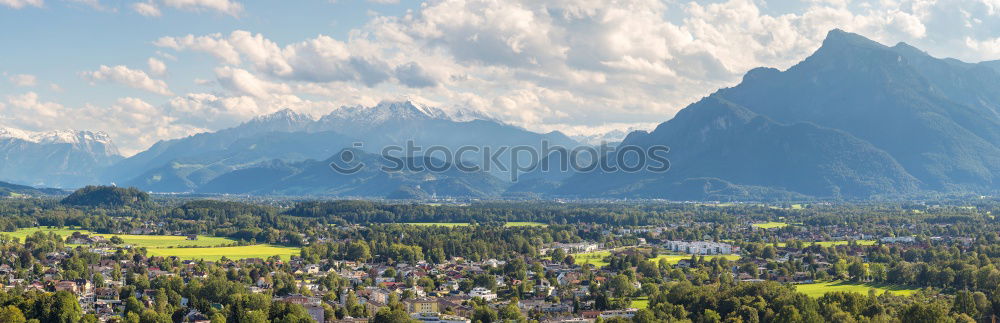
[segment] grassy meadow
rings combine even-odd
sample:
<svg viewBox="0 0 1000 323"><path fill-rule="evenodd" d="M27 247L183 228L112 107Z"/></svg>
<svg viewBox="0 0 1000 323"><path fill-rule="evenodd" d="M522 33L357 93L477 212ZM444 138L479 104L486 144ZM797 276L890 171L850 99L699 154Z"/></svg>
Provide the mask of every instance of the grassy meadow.
<svg viewBox="0 0 1000 323"><path fill-rule="evenodd" d="M181 259L190 259L194 260L201 259L208 261L216 261L220 259L224 256L234 260L248 258L259 258L264 259L276 255L287 261L291 256L300 254L299 248L263 244L259 245L226 247L190 248L161 248L147 249L149 256L175 256Z"/></svg>
<svg viewBox="0 0 1000 323"><path fill-rule="evenodd" d="M249 246L234 246L239 242L229 238L199 235L197 240L188 240L186 236L156 235L102 234L86 230L67 228L33 227L35 228L23 228L13 232L3 232L1 233L15 237L22 241L28 236L38 231L53 232L65 238L76 232L89 235L98 235L109 239L114 236L120 237L126 245L147 248L147 254L151 256L176 256L182 259L192 259L217 260L224 256L235 260L247 258L267 258L274 255L278 255L287 260L292 255L298 255L299 248L268 245L264 244Z"/></svg>
<svg viewBox="0 0 1000 323"><path fill-rule="evenodd" d="M801 293L805 294L810 297L820 297L829 292L853 292L867 295L870 290L874 290L878 294L889 292L892 294L905 296L915 293L917 289L913 289L902 286L892 285L883 285L867 284L839 281L833 281L831 282L825 282L805 284L799 284L795 285L796 290Z"/></svg>
<svg viewBox="0 0 1000 323"><path fill-rule="evenodd" d="M765 222L763 223L754 223L751 225L755 228L765 229L780 228L786 227L790 224L783 222Z"/></svg>

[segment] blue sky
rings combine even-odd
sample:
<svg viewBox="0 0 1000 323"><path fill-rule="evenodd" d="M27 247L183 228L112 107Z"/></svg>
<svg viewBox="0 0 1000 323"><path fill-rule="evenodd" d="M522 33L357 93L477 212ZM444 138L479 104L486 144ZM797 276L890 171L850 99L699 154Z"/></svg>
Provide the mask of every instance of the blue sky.
<svg viewBox="0 0 1000 323"><path fill-rule="evenodd" d="M829 29L842 28L890 45L903 40L936 55L975 61L1000 59L1000 0L849 1L845 0L780 1L582 0L285 1L197 0L0 0L0 126L36 131L71 129L107 131L125 154L132 154L158 141L233 126L252 117L288 108L318 117L344 105L373 105L379 101L408 99L446 109L477 109L510 123L539 131L559 130L572 134L595 134L617 129L649 128L672 117L677 110L720 87L734 85L747 70L758 66L789 67L816 49Z"/></svg>

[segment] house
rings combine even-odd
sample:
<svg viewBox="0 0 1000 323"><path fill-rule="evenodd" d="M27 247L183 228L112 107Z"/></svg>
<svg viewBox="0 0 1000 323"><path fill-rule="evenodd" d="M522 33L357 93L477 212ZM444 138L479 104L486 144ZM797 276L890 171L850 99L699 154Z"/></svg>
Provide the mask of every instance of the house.
<svg viewBox="0 0 1000 323"><path fill-rule="evenodd" d="M181 322L188 323L210 323L211 319L196 309L191 309L181 320Z"/></svg>
<svg viewBox="0 0 1000 323"><path fill-rule="evenodd" d="M187 241L188 240L198 240L198 236L195 234L190 234L186 236Z"/></svg>
<svg viewBox="0 0 1000 323"><path fill-rule="evenodd" d="M73 293L78 293L78 286L76 282L67 280L62 280L64 281L59 281L54 284L54 287L56 291L67 291Z"/></svg>
<svg viewBox="0 0 1000 323"><path fill-rule="evenodd" d="M434 313L439 312L437 299L425 298L418 298L416 299L408 299L403 301L403 305L404 304L408 313Z"/></svg>
<svg viewBox="0 0 1000 323"><path fill-rule="evenodd" d="M325 322L325 313L324 309L321 305L311 304L302 305L307 311L312 318L317 322Z"/></svg>
<svg viewBox="0 0 1000 323"><path fill-rule="evenodd" d="M615 318L625 318L629 319L636 315L639 309L633 308L626 308L628 309L616 310L610 310L601 312L599 317L604 319Z"/></svg>
<svg viewBox="0 0 1000 323"><path fill-rule="evenodd" d="M474 298L477 297L484 299L482 300L491 301L497 299L497 295L491 291L485 288L477 287L469 292L469 296Z"/></svg>

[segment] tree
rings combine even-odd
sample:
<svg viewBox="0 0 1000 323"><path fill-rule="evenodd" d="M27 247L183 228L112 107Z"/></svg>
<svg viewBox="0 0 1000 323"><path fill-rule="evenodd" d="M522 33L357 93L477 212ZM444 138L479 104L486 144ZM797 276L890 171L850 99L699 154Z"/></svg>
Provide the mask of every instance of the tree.
<svg viewBox="0 0 1000 323"><path fill-rule="evenodd" d="M654 313L648 309L640 309L636 314L636 315L631 318L634 323L652 323L659 322L656 317Z"/></svg>
<svg viewBox="0 0 1000 323"><path fill-rule="evenodd" d="M347 249L347 259L356 261L363 262L371 258L370 249L366 242L360 241L355 241L350 243Z"/></svg>
<svg viewBox="0 0 1000 323"><path fill-rule="evenodd" d="M47 322L54 322L63 323L78 322L83 315L83 311L76 298L72 293L65 291L59 291L52 295L52 304L49 308Z"/></svg>
<svg viewBox="0 0 1000 323"><path fill-rule="evenodd" d="M516 304L518 303L517 299L513 299L509 304L500 308L498 312L498 318L504 322L524 322L525 319Z"/></svg>
<svg viewBox="0 0 1000 323"><path fill-rule="evenodd" d="M967 290L963 290L956 293L952 309L952 313L966 314L971 317L978 317L979 311L975 300L972 293Z"/></svg>
<svg viewBox="0 0 1000 323"><path fill-rule="evenodd" d="M392 309L389 307L381 307L376 313L372 320L373 323L405 323L414 322L414 320L408 316L405 310L399 309Z"/></svg>
<svg viewBox="0 0 1000 323"><path fill-rule="evenodd" d="M914 302L902 312L900 318L903 322L914 323L937 323L935 322L947 323L954 322L954 319L948 316L948 311L946 307L939 302L930 303Z"/></svg>
<svg viewBox="0 0 1000 323"><path fill-rule="evenodd" d="M487 305L484 304L475 306L472 319L473 322L486 323L498 322L499 316L497 312Z"/></svg>
<svg viewBox="0 0 1000 323"><path fill-rule="evenodd" d="M703 313L700 321L703 323L718 323L722 321L722 319L720 315L715 311L710 309L706 309Z"/></svg>
<svg viewBox="0 0 1000 323"><path fill-rule="evenodd" d="M22 323L27 322L21 310L15 306L10 305L0 309L0 322Z"/></svg>

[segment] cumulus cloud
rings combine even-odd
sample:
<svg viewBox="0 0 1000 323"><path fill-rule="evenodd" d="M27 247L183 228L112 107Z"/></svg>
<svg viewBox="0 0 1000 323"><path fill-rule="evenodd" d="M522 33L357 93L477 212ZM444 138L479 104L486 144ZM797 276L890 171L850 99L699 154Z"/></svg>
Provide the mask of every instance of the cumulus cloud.
<svg viewBox="0 0 1000 323"><path fill-rule="evenodd" d="M218 81L223 87L231 91L240 95L248 95L259 98L263 98L280 94L287 94L291 92L290 88L284 84L280 84L262 80L246 70L242 69L227 67L222 67L215 70Z"/></svg>
<svg viewBox="0 0 1000 323"><path fill-rule="evenodd" d="M323 34L297 42L280 44L259 33L239 30L226 34L189 35L159 38L154 44L162 48L206 53L231 66L215 70L218 84L235 95L255 98L302 93L323 95L337 101L352 98L358 102L395 95L427 98L443 105L481 109L506 121L534 129L544 129L551 125L577 125L581 129L596 129L605 124L647 123L651 120L666 121L679 109L718 88L735 84L747 70L760 66L788 67L814 52L830 29L840 28L886 42L922 40L939 36L933 24L943 9L932 1L851 3L844 1L813 1L797 12L778 15L765 13L757 1L731 0L718 2L639 0L600 1L584 0L433 0L402 16L376 16L342 40ZM965 43L990 49L990 39L976 39ZM666 17L678 14L684 18L672 20Z"/></svg>
<svg viewBox="0 0 1000 323"><path fill-rule="evenodd" d="M0 0L0 4L14 9L20 9L28 6L39 7L44 6L44 0Z"/></svg>
<svg viewBox="0 0 1000 323"><path fill-rule="evenodd" d="M225 62L232 65L240 64L240 55L230 43L225 40L221 40L221 34L216 33L209 35L196 37L192 35L188 35L183 37L163 37L154 42L155 46L180 50L184 49L208 53Z"/></svg>
<svg viewBox="0 0 1000 323"><path fill-rule="evenodd" d="M159 8L155 3L151 2L136 2L131 5L131 8L137 13L144 16L151 17L158 17L162 15L162 14Z"/></svg>
<svg viewBox="0 0 1000 323"><path fill-rule="evenodd" d="M164 62L156 58L150 57L147 61L149 68L150 73L157 76L161 76L165 74L167 68Z"/></svg>
<svg viewBox="0 0 1000 323"><path fill-rule="evenodd" d="M134 70L122 65L112 67L101 65L99 69L95 71L83 72L82 76L92 82L99 81L103 81L116 83L162 95L172 95L172 93L168 88L165 81L153 79L144 72L140 70Z"/></svg>
<svg viewBox="0 0 1000 323"><path fill-rule="evenodd" d="M817 50L828 31L837 27L890 45L903 40L940 56L958 56L969 61L1000 57L1000 39L991 31L1000 29L1000 2L993 0L946 0L880 1L810 0L788 11L767 9L765 1L743 0L702 1L622 0L428 0L417 8L395 17L371 14L368 22L349 31L345 37L321 34L303 39L269 38L269 34L242 30L174 35L157 38L152 44L165 52L196 52L216 58L219 64L197 79L199 90L148 106L130 99L95 108L155 113L157 121L134 119L131 123L179 127L162 134L232 126L246 119L286 107L322 115L339 105L372 104L384 99L416 98L444 108L473 108L531 130L563 130L580 136L636 127L646 128L670 118L679 109L719 88L734 85L746 71L761 65L785 69ZM149 58L147 73L118 65L83 74L87 79L121 83L156 93L170 93L166 83L148 77L164 75L167 67L159 59ZM231 0L143 0L132 5L133 10L147 16L159 16L161 8L214 12L235 16L243 14L243 6ZM158 52L158 57L174 61L172 54ZM16 2L27 4L26 0L0 0L4 4ZM183 56L170 66L186 63Z"/></svg>
<svg viewBox="0 0 1000 323"><path fill-rule="evenodd" d="M196 11L214 11L237 17L243 10L243 5L235 1L225 0L162 0L164 5L175 8Z"/></svg>
<svg viewBox="0 0 1000 323"><path fill-rule="evenodd" d="M37 85L37 78L35 75L27 74L18 74L9 77L9 81L15 85L25 87L32 87Z"/></svg>
<svg viewBox="0 0 1000 323"><path fill-rule="evenodd" d="M52 102L41 102L37 93L33 92L28 92L20 95L12 95L7 97L10 107L16 109L21 109L21 111L26 111L28 115L33 115L45 118L54 118L59 116L64 108L62 105Z"/></svg>

